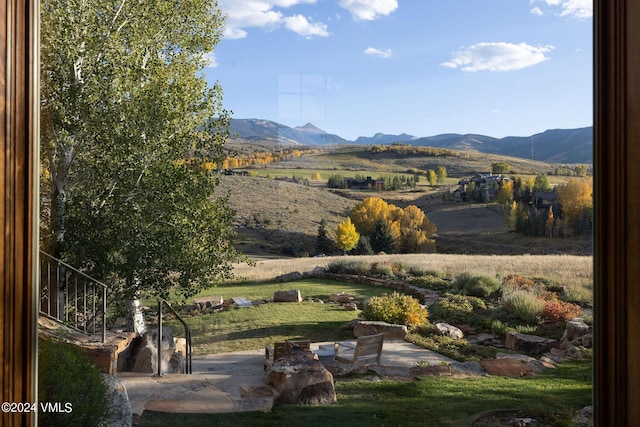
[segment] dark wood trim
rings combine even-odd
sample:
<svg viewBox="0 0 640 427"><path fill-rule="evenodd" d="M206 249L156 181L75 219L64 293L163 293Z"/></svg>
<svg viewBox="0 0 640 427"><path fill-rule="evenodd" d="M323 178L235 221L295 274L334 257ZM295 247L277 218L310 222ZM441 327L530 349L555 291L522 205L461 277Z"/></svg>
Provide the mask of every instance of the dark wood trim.
<svg viewBox="0 0 640 427"><path fill-rule="evenodd" d="M640 390L640 255L640 192L635 187L640 181L640 54L640 2L633 0L594 0L595 80L594 94L595 170L595 305L595 380L594 395L597 426L634 425L640 417L640 406L635 402ZM2 400L29 402L35 398L35 299L34 287L36 219L37 207L33 200L36 193L37 173L35 157L37 121L32 102L36 99L37 75L33 59L37 43L37 1L1 0L0 5L0 86L0 127L5 145L0 157L0 212L5 230L0 239L0 271L3 282L0 288L0 357L2 364ZM30 415L12 415L2 414L2 426L28 425L34 421Z"/></svg>
<svg viewBox="0 0 640 427"><path fill-rule="evenodd" d="M13 0L3 0L0 4L1 33L0 52L0 77L1 81L0 104L0 130L4 144L0 157L0 213L4 226L0 241L0 273L3 282L0 288L0 333L2 373L2 402L35 402L37 343L37 312L35 303L37 299L36 267L37 247L37 207L34 198L37 193L37 111L37 59L38 32L36 27L38 2L28 2ZM18 426L34 424L36 417L32 414L2 413L2 426Z"/></svg>
<svg viewBox="0 0 640 427"><path fill-rule="evenodd" d="M595 145L595 240L594 244L595 282L595 371L594 396L597 426L636 425L640 416L640 406L636 401L640 387L640 344L638 330L640 319L640 210L640 193L636 188L640 180L640 29L640 3L635 0L601 0L594 3L595 67L594 113Z"/></svg>

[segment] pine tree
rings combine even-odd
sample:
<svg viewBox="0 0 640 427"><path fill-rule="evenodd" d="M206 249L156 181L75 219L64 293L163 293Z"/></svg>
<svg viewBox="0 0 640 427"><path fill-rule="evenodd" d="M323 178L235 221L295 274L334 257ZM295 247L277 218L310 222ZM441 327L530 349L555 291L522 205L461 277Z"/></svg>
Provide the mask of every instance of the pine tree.
<svg viewBox="0 0 640 427"><path fill-rule="evenodd" d="M335 246L332 240L329 236L326 228L327 222L323 217L318 228L318 232L316 242L316 250L318 254L329 254L333 253Z"/></svg>
<svg viewBox="0 0 640 427"><path fill-rule="evenodd" d="M369 237L370 244L373 251L375 253L383 252L388 253L392 253L394 250L394 240L389 226L386 220L380 220L375 223L372 232Z"/></svg>

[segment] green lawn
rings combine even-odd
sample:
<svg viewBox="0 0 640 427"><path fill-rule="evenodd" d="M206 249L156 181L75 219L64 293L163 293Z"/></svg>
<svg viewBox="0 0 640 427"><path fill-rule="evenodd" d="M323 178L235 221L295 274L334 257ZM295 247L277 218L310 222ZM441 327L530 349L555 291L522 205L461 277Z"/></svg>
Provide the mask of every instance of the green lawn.
<svg viewBox="0 0 640 427"><path fill-rule="evenodd" d="M224 426L435 426L450 427L468 425L474 417L484 412L499 409L520 409L528 411L526 415L544 420L544 425L567 425L576 410L591 404L592 382L591 361L581 362L566 362L540 376L512 379L492 376L468 378L428 377L415 381L402 382L383 379L372 381L368 378L342 379L336 382L337 404L326 406L277 405L271 413L193 414L174 414L146 412L133 423L137 426L171 426L175 425ZM314 341L330 341L352 338L352 332L340 329L342 324L356 317L358 312L344 310L339 305L306 302L299 303L271 303L216 313L187 316L186 320L192 329L195 355L263 348L265 344L287 339L302 338ZM358 299L392 292L392 289L326 280L313 279L284 283L275 282L228 284L207 291L197 296L220 295L227 299L240 295L252 300L264 300L272 298L276 290L300 289L303 298L313 297L327 300L330 294L343 291L357 295ZM182 328L177 322L168 320L176 332Z"/></svg>
<svg viewBox="0 0 640 427"><path fill-rule="evenodd" d="M473 418L486 411L500 409L521 409L527 411L526 415L543 421L545 426L567 425L576 410L591 404L592 375L590 362L565 362L556 369L536 377L512 379L492 376L472 378L428 377L413 382L354 380L341 380L336 382L337 403L329 406L306 406L298 405L276 406L272 413L241 413L206 415L198 414L170 414L147 412L133 424L139 426L162 426L185 425L212 426L357 426L423 426L452 427L469 425Z"/></svg>
<svg viewBox="0 0 640 427"><path fill-rule="evenodd" d="M340 340L353 338L351 331L340 329L343 324L357 317L359 311L348 311L337 305L304 301L300 303L269 303L247 308L240 308L221 312L186 316L185 320L191 329L194 355L210 354L263 348L267 344L288 339L309 339L315 342ZM256 301L272 299L275 291L299 289L303 298L315 298L327 301L332 293L345 292L356 295L358 300L394 291L390 288L377 287L326 280L312 279L284 283L272 282L232 284L223 285L201 293L196 297L220 295L226 300L236 297L243 297ZM172 327L177 337L183 335L182 327L176 320L167 320L165 324ZM146 302L151 305L151 301Z"/></svg>

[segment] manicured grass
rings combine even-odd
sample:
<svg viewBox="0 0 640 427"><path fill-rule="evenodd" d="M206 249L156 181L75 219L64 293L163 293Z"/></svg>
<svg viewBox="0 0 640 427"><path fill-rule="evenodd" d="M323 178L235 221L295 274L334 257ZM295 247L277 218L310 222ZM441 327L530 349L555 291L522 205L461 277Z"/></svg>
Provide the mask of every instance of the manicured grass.
<svg viewBox="0 0 640 427"><path fill-rule="evenodd" d="M492 376L471 378L428 377L412 382L399 382L387 380L373 381L362 379L336 381L338 403L328 406L276 406L272 413L241 413L206 415L198 414L171 414L146 412L133 424L137 426L161 426L184 425L215 426L354 426L434 426L451 427L468 425L478 415L487 411L501 409L521 409L527 411L527 415L543 421L544 425L567 425L576 410L591 404L592 375L590 362L566 362L538 377L512 379Z"/></svg>
<svg viewBox="0 0 640 427"><path fill-rule="evenodd" d="M357 317L360 311L346 311L341 305L304 301L300 303L268 303L246 308L240 308L221 312L186 316L185 319L191 330L195 355L211 354L264 348L265 344L288 339L309 339L315 342L349 339L353 337L352 333L341 328L343 324ZM361 301L365 298L393 292L392 288L376 287L326 280L311 279L284 283L274 282L231 284L220 286L199 294L198 297L216 295L221 295L226 301L234 297L243 297L256 301L272 299L275 291L299 289L303 298L316 298L328 302L331 294L341 292L353 294ZM178 336L182 336L182 327L176 320L167 320L166 325L171 326Z"/></svg>

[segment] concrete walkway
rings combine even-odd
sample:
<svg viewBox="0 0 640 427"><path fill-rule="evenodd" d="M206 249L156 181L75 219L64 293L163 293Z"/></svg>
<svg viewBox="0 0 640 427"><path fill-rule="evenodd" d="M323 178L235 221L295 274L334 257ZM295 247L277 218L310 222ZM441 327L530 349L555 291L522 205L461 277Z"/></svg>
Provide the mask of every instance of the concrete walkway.
<svg viewBox="0 0 640 427"><path fill-rule="evenodd" d="M134 414L140 415L145 410L181 413L217 413L251 411L271 411L275 396L273 390L266 383L266 374L263 369L264 349L202 356L192 358L193 375L170 374L159 377L148 374L121 373L117 375L124 381ZM384 341L381 366L412 368L419 363L432 365L451 364L453 360L439 354L400 340ZM318 350L319 345L333 343L313 343L310 350Z"/></svg>

